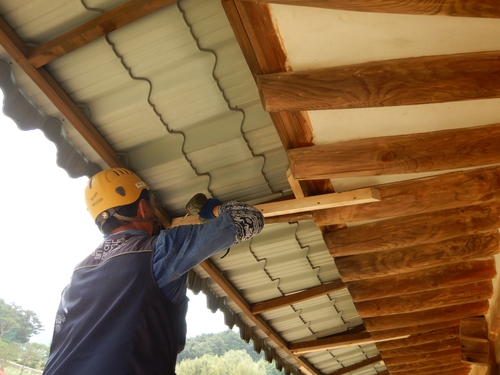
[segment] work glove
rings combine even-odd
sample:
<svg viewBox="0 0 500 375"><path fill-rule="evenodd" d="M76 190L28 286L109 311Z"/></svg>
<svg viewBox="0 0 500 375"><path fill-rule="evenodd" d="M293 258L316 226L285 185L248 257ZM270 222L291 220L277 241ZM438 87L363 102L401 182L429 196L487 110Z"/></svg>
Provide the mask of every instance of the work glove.
<svg viewBox="0 0 500 375"><path fill-rule="evenodd" d="M222 204L218 199L211 198L207 198L204 193L198 193L191 198L186 205L186 216L194 215L198 214L201 222L207 221L215 218L213 211L214 207Z"/></svg>

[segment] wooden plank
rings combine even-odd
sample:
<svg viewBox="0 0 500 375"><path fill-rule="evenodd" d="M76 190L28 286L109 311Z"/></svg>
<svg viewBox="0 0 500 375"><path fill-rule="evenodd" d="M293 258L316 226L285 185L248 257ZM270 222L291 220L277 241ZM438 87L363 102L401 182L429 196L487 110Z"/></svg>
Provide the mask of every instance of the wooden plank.
<svg viewBox="0 0 500 375"><path fill-rule="evenodd" d="M388 358L405 356L407 355L420 354L432 352L446 350L460 347L460 337L454 337L433 342L415 345L392 349L382 350L378 349L384 359L384 360Z"/></svg>
<svg viewBox="0 0 500 375"><path fill-rule="evenodd" d="M366 12L406 14L421 15L437 15L446 16L471 17L500 18L500 8L496 0L432 0L428 1L416 0L397 1L391 0L372 0L368 2L361 0L251 0L260 2L290 5L316 7L329 9Z"/></svg>
<svg viewBox="0 0 500 375"><path fill-rule="evenodd" d="M491 168L483 168L470 171L446 173L441 175L374 186L380 193L382 201L362 206L349 206L317 211L313 214L316 225L328 225L371 220L379 220L394 217L399 217L466 206L486 203L500 200L500 166Z"/></svg>
<svg viewBox="0 0 500 375"><path fill-rule="evenodd" d="M321 375L321 373L312 366L306 359L296 355L289 349L287 344L268 324L265 320L258 315L254 316L251 312L250 306L243 297L236 289L208 258L207 260L199 264L207 273L224 291L233 302L236 303L243 313L279 347L288 355L296 361L299 368L302 369L309 374Z"/></svg>
<svg viewBox="0 0 500 375"><path fill-rule="evenodd" d="M494 230L500 226L500 202L495 202L490 204L470 206L430 213L408 216L403 220L399 218L389 219L347 228L337 231L324 233L325 242L332 256L337 257L381 251L440 242L451 238Z"/></svg>
<svg viewBox="0 0 500 375"><path fill-rule="evenodd" d="M83 24L30 51L28 58L29 62L36 68L39 68L58 58L67 54L115 30L127 25L166 6L175 2L175 0L131 0L111 10L106 12Z"/></svg>
<svg viewBox="0 0 500 375"><path fill-rule="evenodd" d="M500 252L500 235L497 230L487 232L452 238L440 242L415 246L399 249L340 257L334 259L343 281L347 282L372 278L397 275L433 267L475 259L497 254Z"/></svg>
<svg viewBox="0 0 500 375"><path fill-rule="evenodd" d="M375 341L389 340L404 339L414 337L414 336L430 332L447 328L455 327L459 327L460 323L460 320L449 320L436 323L426 324L416 324L412 326L393 329L374 331L370 332Z"/></svg>
<svg viewBox="0 0 500 375"><path fill-rule="evenodd" d="M253 314L259 314L261 313L297 303L341 290L346 289L345 283L341 280L336 280L322 285L281 297L266 301L256 303L251 306L251 310Z"/></svg>
<svg viewBox="0 0 500 375"><path fill-rule="evenodd" d="M257 77L257 82L264 109L269 112L286 111L300 111L380 107L425 104L467 100L496 98L500 96L500 51L417 57L370 62L351 65L295 72L285 72L266 74Z"/></svg>
<svg viewBox="0 0 500 375"><path fill-rule="evenodd" d="M383 298L365 301L356 303L356 308L361 318L373 317L386 315L390 315L427 310L490 299L493 294L493 285L490 279L480 282L450 287L393 297Z"/></svg>
<svg viewBox="0 0 500 375"><path fill-rule="evenodd" d="M62 114L82 136L103 160L110 167L126 167L126 165L120 158L113 149L84 115L49 73L44 68L35 69L26 58L28 51L26 47L5 21L0 16L0 43L7 53L15 60L28 76L40 89Z"/></svg>
<svg viewBox="0 0 500 375"><path fill-rule="evenodd" d="M335 349L351 346L364 345L374 342L371 336L368 332L352 333L347 332L345 333L309 341L295 343L291 343L287 346L291 352L296 355L301 355L317 351Z"/></svg>
<svg viewBox="0 0 500 375"><path fill-rule="evenodd" d="M346 283L349 291L355 303L363 301L372 300L382 298L398 296L456 286L492 279L497 274L495 261L492 257L488 258L460 263L455 263L439 267L408 273L401 275L356 281Z"/></svg>
<svg viewBox="0 0 500 375"><path fill-rule="evenodd" d="M367 358L367 359L355 364L348 366L345 367L339 370L337 370L325 375L341 375L353 372L356 370L360 369L367 366L371 366L375 365L379 363L383 363L383 361L380 355L371 358Z"/></svg>
<svg viewBox="0 0 500 375"><path fill-rule="evenodd" d="M442 308L418 312L368 318L363 320L366 327L369 332L399 328L411 326L418 322L421 324L426 324L437 323L441 321L446 321L466 318L484 314L487 313L489 305L487 299L486 301L482 301Z"/></svg>
<svg viewBox="0 0 500 375"><path fill-rule="evenodd" d="M451 349L440 351L436 351L432 353L428 353L398 357L383 359L390 372L393 365L398 365L414 363L419 363L424 364L428 361L438 361L440 360L450 362L460 361L460 348Z"/></svg>
<svg viewBox="0 0 500 375"><path fill-rule="evenodd" d="M313 196L284 201L260 204L253 206L261 211L264 217L268 217L286 215L294 213L312 211L323 208L337 207L354 204L361 204L379 201L380 200L380 196L377 190L372 188L364 188L360 189L338 193L333 193Z"/></svg>
<svg viewBox="0 0 500 375"><path fill-rule="evenodd" d="M414 335L410 337L406 338L387 341L377 343L377 349L380 351L393 350L391 349L403 348L409 346L418 345L454 338L460 338L460 331L459 326L454 326L446 328L420 334Z"/></svg>
<svg viewBox="0 0 500 375"><path fill-rule="evenodd" d="M301 180L306 180L328 178L340 178L411 173L430 172L497 164L500 158L500 150L497 146L500 139L500 124L496 123L477 127L411 134L359 139L332 144L303 147L291 149L287 151L289 162L294 178Z"/></svg>

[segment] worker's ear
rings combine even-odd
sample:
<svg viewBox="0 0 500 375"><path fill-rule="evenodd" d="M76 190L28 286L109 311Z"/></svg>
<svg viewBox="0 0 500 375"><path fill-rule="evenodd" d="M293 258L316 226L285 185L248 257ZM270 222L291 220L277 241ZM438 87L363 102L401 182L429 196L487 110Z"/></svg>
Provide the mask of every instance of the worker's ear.
<svg viewBox="0 0 500 375"><path fill-rule="evenodd" d="M140 218L147 218L151 217L151 215L152 209L150 204L149 201L145 200L146 199L141 199L139 202L137 209L137 216Z"/></svg>

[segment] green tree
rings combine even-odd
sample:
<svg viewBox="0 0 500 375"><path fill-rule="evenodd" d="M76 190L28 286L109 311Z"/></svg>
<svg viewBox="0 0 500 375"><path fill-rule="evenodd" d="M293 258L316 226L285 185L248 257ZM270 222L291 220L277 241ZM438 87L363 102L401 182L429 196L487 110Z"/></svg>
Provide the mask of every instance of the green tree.
<svg viewBox="0 0 500 375"><path fill-rule="evenodd" d="M22 374L25 368L26 367L37 368L42 368L47 360L49 352L49 347L43 344L37 343L28 343L25 347L20 359L22 366L20 374Z"/></svg>
<svg viewBox="0 0 500 375"><path fill-rule="evenodd" d="M176 370L177 375L266 375L266 369L255 362L252 359L244 350L230 350L220 357L215 355L207 354L197 358L185 360L178 364Z"/></svg>
<svg viewBox="0 0 500 375"><path fill-rule="evenodd" d="M26 310L19 306L13 303L8 304L2 299L0 299L0 339L16 342L23 344L27 343L32 336L37 334L42 330L43 326L36 313L30 310Z"/></svg>
<svg viewBox="0 0 500 375"><path fill-rule="evenodd" d="M21 345L18 343L13 342L9 342L2 340L0 340L0 363L2 362L11 361L15 361L18 359L21 352Z"/></svg>

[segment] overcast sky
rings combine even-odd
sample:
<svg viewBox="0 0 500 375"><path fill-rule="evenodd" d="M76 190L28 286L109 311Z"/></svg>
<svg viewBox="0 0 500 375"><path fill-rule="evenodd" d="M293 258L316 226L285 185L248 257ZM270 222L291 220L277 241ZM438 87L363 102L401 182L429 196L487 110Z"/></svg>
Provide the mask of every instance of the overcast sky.
<svg viewBox="0 0 500 375"><path fill-rule="evenodd" d="M84 201L84 188L87 178L71 179L64 170L56 166L56 147L38 130L25 132L18 129L14 122L0 113L0 157L2 161L2 175L0 189L3 207L2 214L2 244L0 252L0 297L8 303L13 302L37 313L46 330L31 340L49 345L51 339L54 319L61 291L68 282L75 265L92 251L100 242L101 236L86 209ZM213 314L207 309L205 296L201 293L197 296L188 293L191 301L188 316L188 338L203 333L214 333L226 330L222 313Z"/></svg>

